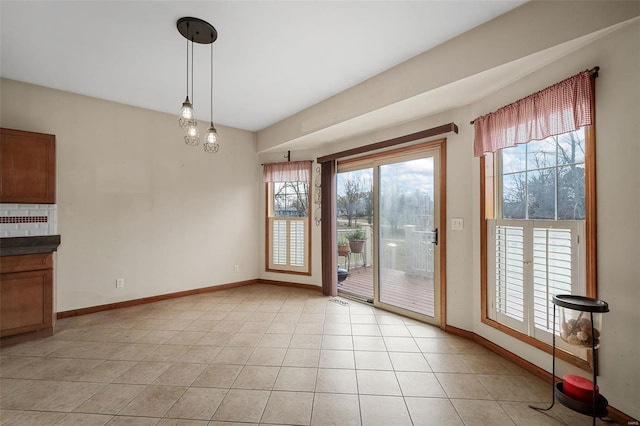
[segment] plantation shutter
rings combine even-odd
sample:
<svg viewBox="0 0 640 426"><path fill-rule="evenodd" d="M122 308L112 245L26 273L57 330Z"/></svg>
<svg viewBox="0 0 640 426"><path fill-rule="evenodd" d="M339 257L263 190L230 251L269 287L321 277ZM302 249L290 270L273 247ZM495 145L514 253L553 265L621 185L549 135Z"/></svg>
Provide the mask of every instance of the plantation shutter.
<svg viewBox="0 0 640 426"><path fill-rule="evenodd" d="M525 325L525 273L524 268L525 248L524 235L525 231L523 226L503 225L498 225L495 220L491 220L489 230L492 235L493 251L494 256L493 269L495 288L494 308L497 319L515 329L524 331Z"/></svg>
<svg viewBox="0 0 640 426"><path fill-rule="evenodd" d="M290 236L289 240L290 244L290 262L291 266L296 266L300 267L304 266L305 256L305 229L306 225L305 220L290 220Z"/></svg>
<svg viewBox="0 0 640 426"><path fill-rule="evenodd" d="M539 228L534 228L534 258L533 263L534 267L534 310L535 326L544 330L552 330L553 318L551 302L553 294L571 294L571 231L567 229L558 230Z"/></svg>
<svg viewBox="0 0 640 426"><path fill-rule="evenodd" d="M553 324L553 296L559 294L583 294L581 271L581 265L584 254L579 242L584 233L584 221L543 221L488 219L488 280L495 285L490 287L491 308L489 314L491 318L519 331L545 341L550 341Z"/></svg>
<svg viewBox="0 0 640 426"><path fill-rule="evenodd" d="M534 335L541 340L551 341L551 333L554 322L552 296L560 294L584 294L584 290L581 286L583 280L580 274L583 255L580 242L584 233L584 221L564 221L548 224L554 227L542 226L545 222L534 222L533 235L533 297Z"/></svg>
<svg viewBox="0 0 640 426"><path fill-rule="evenodd" d="M271 261L273 265L287 265L287 225L286 220L277 219L271 218L272 252Z"/></svg>

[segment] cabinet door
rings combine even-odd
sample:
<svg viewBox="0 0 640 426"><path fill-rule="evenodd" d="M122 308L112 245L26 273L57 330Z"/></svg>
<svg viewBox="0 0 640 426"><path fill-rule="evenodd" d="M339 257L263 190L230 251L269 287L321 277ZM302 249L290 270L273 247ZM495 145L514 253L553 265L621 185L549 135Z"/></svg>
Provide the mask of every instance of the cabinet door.
<svg viewBox="0 0 640 426"><path fill-rule="evenodd" d="M51 135L7 129L1 129L0 138L0 203L55 204L55 137Z"/></svg>
<svg viewBox="0 0 640 426"><path fill-rule="evenodd" d="M44 329L52 326L52 269L43 270L0 274L0 336L7 336L25 332Z"/></svg>

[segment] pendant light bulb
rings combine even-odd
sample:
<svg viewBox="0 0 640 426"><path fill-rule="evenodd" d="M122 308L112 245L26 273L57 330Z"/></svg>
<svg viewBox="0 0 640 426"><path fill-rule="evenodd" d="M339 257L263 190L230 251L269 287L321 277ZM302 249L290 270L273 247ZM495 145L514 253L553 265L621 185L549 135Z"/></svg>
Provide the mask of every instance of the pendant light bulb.
<svg viewBox="0 0 640 426"><path fill-rule="evenodd" d="M217 131L214 126L212 122L206 134L206 142L209 143L217 143L218 140L218 136Z"/></svg>
<svg viewBox="0 0 640 426"><path fill-rule="evenodd" d="M198 124L196 120L190 120L185 129L184 140L187 145L191 146L195 146L199 144L200 140L199 133Z"/></svg>
<svg viewBox="0 0 640 426"><path fill-rule="evenodd" d="M196 119L195 112L191 103L188 96L187 96L183 104L179 114L179 123L182 128L188 127L189 122Z"/></svg>
<svg viewBox="0 0 640 426"><path fill-rule="evenodd" d="M205 136L205 142L203 146L205 152L210 153L217 153L219 149L219 142L218 144L219 137L216 129L213 123L213 43L211 43L210 48L211 55L210 68L211 73L210 74L210 90L211 88L210 95L210 116L211 118L210 125ZM213 40L214 34L212 31L211 37Z"/></svg>
<svg viewBox="0 0 640 426"><path fill-rule="evenodd" d="M204 148L205 152L212 153L217 153L219 149L219 137L216 129L212 122L211 122L210 126L207 131L205 138Z"/></svg>
<svg viewBox="0 0 640 426"><path fill-rule="evenodd" d="M185 37L187 41L186 46L186 92L186 97L183 103L179 113L179 123L180 127L186 131L191 122L196 120L195 113L193 106L189 98L189 38ZM192 45L192 56L191 54L192 65L191 69L192 75L192 85L193 83L193 42ZM189 31L189 23L186 24L187 34Z"/></svg>

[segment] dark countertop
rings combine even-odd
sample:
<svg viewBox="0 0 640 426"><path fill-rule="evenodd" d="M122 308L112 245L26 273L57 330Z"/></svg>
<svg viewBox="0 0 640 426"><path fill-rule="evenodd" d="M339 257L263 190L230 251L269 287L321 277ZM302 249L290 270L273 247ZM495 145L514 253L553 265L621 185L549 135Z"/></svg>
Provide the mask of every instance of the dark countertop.
<svg viewBox="0 0 640 426"><path fill-rule="evenodd" d="M50 235L46 236L14 237L0 238L0 256L7 256L44 253L57 251L58 246L60 245L61 239L60 235Z"/></svg>

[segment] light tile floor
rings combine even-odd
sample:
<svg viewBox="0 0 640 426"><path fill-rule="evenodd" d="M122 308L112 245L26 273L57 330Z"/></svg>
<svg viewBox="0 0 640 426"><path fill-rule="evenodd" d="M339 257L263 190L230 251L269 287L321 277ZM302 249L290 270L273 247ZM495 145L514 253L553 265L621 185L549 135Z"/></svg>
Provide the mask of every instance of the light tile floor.
<svg viewBox="0 0 640 426"><path fill-rule="evenodd" d="M551 386L505 359L468 340L442 332L438 328L352 301L343 306L315 291L259 284L60 320L53 337L4 348L0 352L0 425L222 425L237 424L354 425L589 425L592 420L558 405L547 414L528 409L528 404L548 405Z"/></svg>

